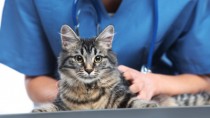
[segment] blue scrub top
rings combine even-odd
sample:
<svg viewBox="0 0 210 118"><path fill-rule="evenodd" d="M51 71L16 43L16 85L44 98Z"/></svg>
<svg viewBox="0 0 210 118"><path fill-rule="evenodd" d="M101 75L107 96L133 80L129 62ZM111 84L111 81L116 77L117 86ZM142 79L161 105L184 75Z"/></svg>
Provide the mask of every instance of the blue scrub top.
<svg viewBox="0 0 210 118"><path fill-rule="evenodd" d="M62 25L67 24L74 29L72 14L73 1L67 0L6 0L3 13L2 26L0 32L0 62L7 65L24 74L33 76L37 75L50 74L55 72L57 68L57 58L61 49L61 44L59 32ZM210 73L210 53L209 49L210 43L210 0L160 0L157 5L158 7L158 25L157 38L155 42L155 51L152 68L153 72L170 74L175 73L183 73L206 74ZM117 55L119 63L135 69L140 70L141 66L147 62L147 57L153 32L154 24L154 3L153 5L154 0L123 0L113 17L109 16L105 8L100 0L94 1L97 5L101 20L101 29L102 29L111 24L115 26L115 33L113 44L113 50ZM79 7L81 6L81 14L79 18L80 24L80 36L88 38L96 35L96 30L95 19L96 15L89 0L80 0Z"/></svg>

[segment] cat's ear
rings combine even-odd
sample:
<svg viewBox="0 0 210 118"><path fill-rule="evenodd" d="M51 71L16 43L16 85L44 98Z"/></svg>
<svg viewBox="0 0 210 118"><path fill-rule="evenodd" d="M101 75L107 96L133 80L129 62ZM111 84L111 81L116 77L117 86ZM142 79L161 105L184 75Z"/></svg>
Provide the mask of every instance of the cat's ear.
<svg viewBox="0 0 210 118"><path fill-rule="evenodd" d="M73 30L67 25L63 25L61 28L61 32L60 30L61 34L61 38L62 48L67 50L70 49L71 49L71 48L76 46L80 39L79 38Z"/></svg>
<svg viewBox="0 0 210 118"><path fill-rule="evenodd" d="M114 35L114 27L111 25L110 25L106 27L99 35L96 39L96 40L98 43L98 45L106 49L111 49L112 47L112 43Z"/></svg>

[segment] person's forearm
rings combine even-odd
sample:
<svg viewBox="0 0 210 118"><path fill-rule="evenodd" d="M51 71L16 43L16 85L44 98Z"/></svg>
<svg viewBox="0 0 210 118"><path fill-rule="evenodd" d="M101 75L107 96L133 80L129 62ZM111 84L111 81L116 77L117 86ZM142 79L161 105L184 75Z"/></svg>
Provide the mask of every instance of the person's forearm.
<svg viewBox="0 0 210 118"><path fill-rule="evenodd" d="M25 82L26 88L28 95L33 102L36 103L44 103L53 101L56 97L58 91L57 86L57 81L51 77L49 76L38 76L34 77L26 76Z"/></svg>
<svg viewBox="0 0 210 118"><path fill-rule="evenodd" d="M181 75L173 76L161 75L157 75L157 77L155 78L158 83L159 86L158 87L157 93L160 94L174 95L186 93L195 93L205 91L210 91L210 81L207 76L201 76L188 74L185 74Z"/></svg>

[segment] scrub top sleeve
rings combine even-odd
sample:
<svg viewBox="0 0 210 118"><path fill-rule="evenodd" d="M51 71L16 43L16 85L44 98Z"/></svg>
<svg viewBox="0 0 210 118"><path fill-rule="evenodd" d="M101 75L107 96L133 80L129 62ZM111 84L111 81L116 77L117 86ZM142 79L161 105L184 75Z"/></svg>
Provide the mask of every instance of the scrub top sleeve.
<svg viewBox="0 0 210 118"><path fill-rule="evenodd" d="M178 72L183 73L204 74L209 74L210 72L210 60L209 62L210 57L210 53L209 49L210 45L210 2L209 0L203 1L199 0L197 6L196 6L193 19L191 19L193 23L190 29L184 36L180 37L168 53L168 57L172 60L173 64L178 71Z"/></svg>
<svg viewBox="0 0 210 118"><path fill-rule="evenodd" d="M33 3L33 0L6 0L5 5L3 10L2 23L0 33L0 63L2 63L26 75L34 76L53 73L56 67L56 59L51 50L44 32L42 28L40 20L36 10L36 8Z"/></svg>

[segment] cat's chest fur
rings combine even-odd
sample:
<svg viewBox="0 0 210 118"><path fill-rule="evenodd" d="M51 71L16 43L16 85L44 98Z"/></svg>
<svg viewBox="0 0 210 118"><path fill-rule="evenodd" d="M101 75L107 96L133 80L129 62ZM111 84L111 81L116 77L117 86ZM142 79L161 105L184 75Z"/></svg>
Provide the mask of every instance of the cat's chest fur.
<svg viewBox="0 0 210 118"><path fill-rule="evenodd" d="M94 83L90 84L84 84L77 82L79 83L70 84L66 81L65 80L59 88L60 92L61 91L59 96L67 106L68 108L72 110L87 109L105 109L107 106L108 108L107 103L109 102L113 89L116 85L117 81L112 81L117 79L115 79L109 78L111 79L105 79L106 81L98 81ZM112 84L107 84L107 81L111 81Z"/></svg>

